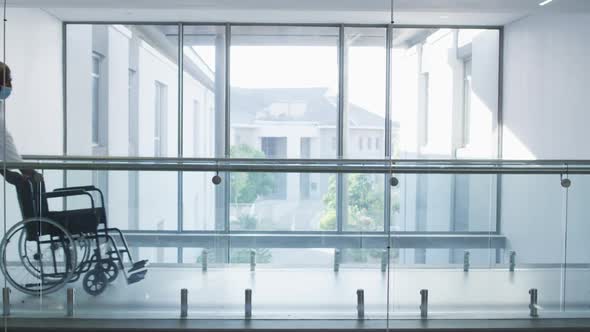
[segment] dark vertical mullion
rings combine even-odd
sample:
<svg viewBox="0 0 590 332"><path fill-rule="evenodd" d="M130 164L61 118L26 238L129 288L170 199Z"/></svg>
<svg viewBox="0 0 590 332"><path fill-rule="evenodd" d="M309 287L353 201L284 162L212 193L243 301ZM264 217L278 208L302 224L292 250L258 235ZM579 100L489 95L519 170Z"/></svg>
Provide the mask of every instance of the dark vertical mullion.
<svg viewBox="0 0 590 332"><path fill-rule="evenodd" d="M225 26L225 56L224 63L225 67L224 97L225 95L224 138L224 157L229 159L231 148L230 143L231 125L230 121L231 111L230 93L231 89L230 80L230 67L231 33L231 24L227 23ZM224 194L223 192L224 202L223 206L224 212L224 227L223 232L229 234L230 232L230 183L231 173L227 172L225 178L227 178L223 182ZM229 264L230 260L231 244L230 237L228 237L225 257L225 261Z"/></svg>
<svg viewBox="0 0 590 332"><path fill-rule="evenodd" d="M177 156L181 159L183 156L183 113L184 109L183 106L183 63L183 44L184 28L183 23L179 23L178 26L178 90L177 94L178 98L177 141ZM178 171L178 182L177 186L178 190L177 197L177 228L179 232L183 232L183 171ZM177 247L177 260L179 264L183 262L183 247Z"/></svg>
<svg viewBox="0 0 590 332"><path fill-rule="evenodd" d="M386 68L385 72L386 78L386 83L385 90L386 88L385 121L385 133L384 137L385 159L391 159L393 153L392 149L391 106L391 58L392 38L393 26L391 23L386 29L386 42L385 46L386 50ZM392 188L389 184L389 176L384 176L384 205L384 232L389 234L391 227L391 192Z"/></svg>
<svg viewBox="0 0 590 332"><path fill-rule="evenodd" d="M63 155L66 156L68 152L67 151L67 24L62 22L62 97L63 117L62 122L63 130L63 134L62 138L63 142ZM67 187L67 170L64 170L62 174L63 188ZM64 211L67 210L67 201L65 197L62 200L62 208Z"/></svg>
<svg viewBox="0 0 590 332"><path fill-rule="evenodd" d="M345 98L344 92L345 68L345 61L344 26L340 24L338 38L338 108L337 129L338 145L337 149L338 159L343 159L345 154L345 144L344 137L346 133L344 132L345 122L345 108L344 104ZM343 173L337 173L337 202L336 207L337 225L336 232L343 232L343 225L346 219L346 207L344 203L345 194L345 186L344 182L345 178Z"/></svg>
<svg viewBox="0 0 590 332"><path fill-rule="evenodd" d="M504 56L504 28L502 27L498 29L499 37L499 45L498 89L498 100L496 140L497 138L497 158L502 161L503 155L503 78ZM496 181L495 185L496 191L496 196L495 201L496 205L495 228L492 233L491 229L489 234L500 234L502 227L501 223L502 203L502 175L496 173L495 177ZM501 250L496 248L496 256L495 260L497 264L501 262Z"/></svg>

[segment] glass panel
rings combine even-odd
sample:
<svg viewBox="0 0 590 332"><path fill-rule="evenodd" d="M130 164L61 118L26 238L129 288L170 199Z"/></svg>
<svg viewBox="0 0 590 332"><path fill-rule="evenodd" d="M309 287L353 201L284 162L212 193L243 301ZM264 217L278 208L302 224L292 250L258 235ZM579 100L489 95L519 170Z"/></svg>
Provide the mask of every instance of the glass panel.
<svg viewBox="0 0 590 332"><path fill-rule="evenodd" d="M336 216L335 185L331 180L335 177L328 174L274 173L232 173L230 180L230 229L235 230L313 231L326 230L336 230Z"/></svg>
<svg viewBox="0 0 590 332"><path fill-rule="evenodd" d="M496 216L497 184L496 175L476 174L401 174L396 176L400 183L392 192L392 213L391 230L398 232L451 232L455 233L496 231Z"/></svg>
<svg viewBox="0 0 590 332"><path fill-rule="evenodd" d="M400 251L393 266L392 300L394 304L394 312L405 313L418 311L416 304L420 297L418 292L422 289L429 289L429 312L435 315L441 313L463 317L485 317L509 314L513 317L529 318L529 289L537 289L541 315L558 310L562 292L563 226L564 197L557 175L502 175L502 209L499 233L495 234L491 223L488 232L477 236L458 233L446 238L444 234L432 236L419 246L412 246L410 241L404 242L403 234L394 234L393 245ZM515 252L515 270L510 272L510 255ZM411 241L418 241L418 236Z"/></svg>
<svg viewBox="0 0 590 332"><path fill-rule="evenodd" d="M198 230L223 230L225 227L224 217L225 213L224 208L224 201L218 197L218 188L223 185L216 186L211 182L216 173L208 172L183 172L183 220L183 230L187 231ZM224 173L220 174L222 181L227 179Z"/></svg>
<svg viewBox="0 0 590 332"><path fill-rule="evenodd" d="M384 176L379 174L346 174L344 177L344 191L345 195L344 199L347 207L346 218L343 229L346 231L365 232L384 232L384 210L385 206L384 201L385 197L384 186Z"/></svg>
<svg viewBox="0 0 590 332"><path fill-rule="evenodd" d="M590 215L587 204L587 199L590 188L590 176L586 175L564 175L563 178L571 180L570 187L562 189L566 198L566 213L564 216L564 224L567 228L566 246L567 254L565 258L566 268L564 272L565 281L564 285L563 309L579 314L583 312L587 313L590 309L590 286L587 281L590 280L590 244L588 240L588 234L590 234L590 224L587 222ZM556 176L553 182L557 183L558 180Z"/></svg>
<svg viewBox="0 0 590 332"><path fill-rule="evenodd" d="M336 128L338 109L337 103L338 87L338 28L236 26L232 27L230 67L231 71L231 135L232 157L236 156L234 149L257 151L251 157L282 158L334 158L337 154L337 145L333 144L337 134Z"/></svg>
<svg viewBox="0 0 590 332"><path fill-rule="evenodd" d="M2 234L3 246L1 250L3 254L2 273L0 273L0 281L3 286L10 289L10 305L11 315L26 315L44 313L48 308L45 303L55 303L51 297L44 294L52 292L56 290L55 282L61 285L67 281L66 275L58 275L64 271L65 254L61 248L52 248L49 244L45 243L37 247L35 242L26 240L26 228L22 222L31 217L30 190L27 195L23 193L23 187L18 181L13 184L6 182L6 199L4 200L4 192L0 189L0 199L4 202L2 208L5 218L4 229ZM63 188L63 171L43 171L39 170L37 176L42 176L48 186ZM41 282L37 276L41 262L45 264L47 279ZM49 202L49 209L56 209L61 207L61 202ZM53 251L56 265L55 270L48 254ZM45 240L49 237L43 233L48 229L39 230L40 238ZM32 256L40 252L45 254L38 260L33 260ZM32 294L24 294L22 289L29 290ZM15 179L15 175L10 175L6 178ZM16 169L11 171L17 173Z"/></svg>
<svg viewBox="0 0 590 332"><path fill-rule="evenodd" d="M67 108L67 151L69 155L177 157L178 153L178 28L174 25L97 25L75 24L66 26Z"/></svg>
<svg viewBox="0 0 590 332"><path fill-rule="evenodd" d="M123 230L178 230L178 190L177 186L178 180L178 172L96 171L67 171L67 186L79 186L94 185L102 191L106 206L108 206L107 214L110 226L119 228ZM66 207L71 208L86 208L88 204L88 199L68 198ZM100 195L93 195L97 206L99 205ZM96 179L101 179L105 181L96 183ZM48 186L48 190L55 189Z"/></svg>
<svg viewBox="0 0 590 332"><path fill-rule="evenodd" d="M344 149L346 158L377 159L385 158L385 143L386 61L386 30L381 28L344 28L344 48L345 74L344 91ZM343 225L343 230L364 232L379 231L384 231L384 203L385 197L383 176L374 174L346 174L337 178L342 184L343 206L347 207L342 211Z"/></svg>
<svg viewBox="0 0 590 332"><path fill-rule="evenodd" d="M386 30L382 28L344 28L345 46L344 51L346 76L345 85L345 126L344 130L345 136L345 154L347 158L375 159L382 159L385 155L385 136L386 70Z"/></svg>
<svg viewBox="0 0 590 332"><path fill-rule="evenodd" d="M225 26L184 26L183 69L183 157L219 157L224 155L224 147L225 83Z"/></svg>
<svg viewBox="0 0 590 332"><path fill-rule="evenodd" d="M403 28L393 30L392 69L392 153L394 158L403 159L495 158L497 154L496 126L498 109L499 51L499 30L465 29Z"/></svg>

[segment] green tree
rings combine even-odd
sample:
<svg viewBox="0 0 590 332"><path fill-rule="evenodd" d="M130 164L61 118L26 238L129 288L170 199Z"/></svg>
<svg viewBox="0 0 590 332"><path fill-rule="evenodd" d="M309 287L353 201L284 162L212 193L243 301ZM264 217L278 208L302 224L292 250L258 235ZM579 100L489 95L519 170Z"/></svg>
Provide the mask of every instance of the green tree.
<svg viewBox="0 0 590 332"><path fill-rule="evenodd" d="M346 230L371 231L376 231L381 230L383 226L384 204L384 192L382 182L376 183L370 175L360 174L351 174L346 176L347 197L348 212ZM325 207L325 211L320 221L320 228L323 230L334 230L336 223L337 184L335 176L330 176L328 190L324 196L323 200Z"/></svg>
<svg viewBox="0 0 590 332"><path fill-rule="evenodd" d="M250 204L255 202L257 198L271 193L275 184L272 175L267 173L253 172L246 173L244 172L233 172L230 176L230 199L233 204ZM265 158L264 153L249 146L244 144L232 146L230 150L230 156L234 158ZM241 230L256 230L259 220L255 216L247 214L242 214L237 217L237 222L236 226ZM249 263L251 249L232 249L230 252L230 263ZM270 263L273 254L269 248L255 248L256 260L259 263Z"/></svg>
<svg viewBox="0 0 590 332"><path fill-rule="evenodd" d="M232 203L252 203L260 196L266 195L271 193L273 189L274 183L273 177L267 173L252 172L248 173L237 173L233 172L230 177L230 198ZM242 145L231 146L230 153L231 157L236 158L264 158L265 156L263 152L255 149L247 145Z"/></svg>
<svg viewBox="0 0 590 332"><path fill-rule="evenodd" d="M381 177L377 177L377 182L373 176L364 174L350 174L345 177L346 181L347 216L345 230L354 231L382 231L384 223L384 183ZM336 226L337 215L336 211L337 207L337 185L336 176L330 176L328 190L324 195L323 200L325 207L324 213L320 220L320 228L323 230L334 230ZM380 260L383 250L375 249L362 249L346 249L342 251L344 261L359 263L364 263L369 262L369 259L376 260ZM392 212L399 211L399 200L397 195L397 191L392 191ZM398 253L395 250L392 257L397 257Z"/></svg>

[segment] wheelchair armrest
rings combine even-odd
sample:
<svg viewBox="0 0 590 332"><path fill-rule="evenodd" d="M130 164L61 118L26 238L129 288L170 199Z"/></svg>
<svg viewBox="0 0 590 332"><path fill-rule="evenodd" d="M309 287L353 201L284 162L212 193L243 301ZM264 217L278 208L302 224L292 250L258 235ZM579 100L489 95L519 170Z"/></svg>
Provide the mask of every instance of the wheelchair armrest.
<svg viewBox="0 0 590 332"><path fill-rule="evenodd" d="M60 191L83 190L88 191L96 190L97 189L96 187L92 185L87 185L89 186L79 186L60 188L52 190L55 192Z"/></svg>
<svg viewBox="0 0 590 332"><path fill-rule="evenodd" d="M85 186L78 186L62 188L54 189L53 192L61 192L78 191L80 190L85 192L92 191L98 192L100 196L101 205L104 209L104 196L101 190L95 186L93 185L89 185Z"/></svg>
<svg viewBox="0 0 590 332"><path fill-rule="evenodd" d="M56 191L42 194L43 198L47 199L52 198L66 197L75 196L87 196L89 197L92 209L94 209L95 208L94 199L91 194L90 195L87 191L81 190L65 190L61 191Z"/></svg>

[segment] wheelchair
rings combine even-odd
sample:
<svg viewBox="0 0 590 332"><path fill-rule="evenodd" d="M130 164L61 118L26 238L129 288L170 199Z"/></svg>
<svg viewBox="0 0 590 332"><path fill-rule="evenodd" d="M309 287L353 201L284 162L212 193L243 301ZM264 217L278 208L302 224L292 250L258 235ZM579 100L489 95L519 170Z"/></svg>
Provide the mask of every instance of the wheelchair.
<svg viewBox="0 0 590 332"><path fill-rule="evenodd" d="M103 192L94 186L82 186L57 189L47 193L42 176L35 172L32 177L25 177L19 173L7 170L4 176L7 182L15 186L20 209L24 220L11 227L4 236L0 244L0 268L6 280L16 289L27 294L38 296L58 291L68 283L77 282L82 276L82 286L87 293L94 296L101 294L122 272L128 284L139 282L146 277L148 260L134 261L123 233L118 228L108 228ZM65 198L80 196L88 204L83 208L67 209ZM49 211L48 200L61 198L65 208L61 211ZM131 266L128 270L124 269L126 264Z"/></svg>

